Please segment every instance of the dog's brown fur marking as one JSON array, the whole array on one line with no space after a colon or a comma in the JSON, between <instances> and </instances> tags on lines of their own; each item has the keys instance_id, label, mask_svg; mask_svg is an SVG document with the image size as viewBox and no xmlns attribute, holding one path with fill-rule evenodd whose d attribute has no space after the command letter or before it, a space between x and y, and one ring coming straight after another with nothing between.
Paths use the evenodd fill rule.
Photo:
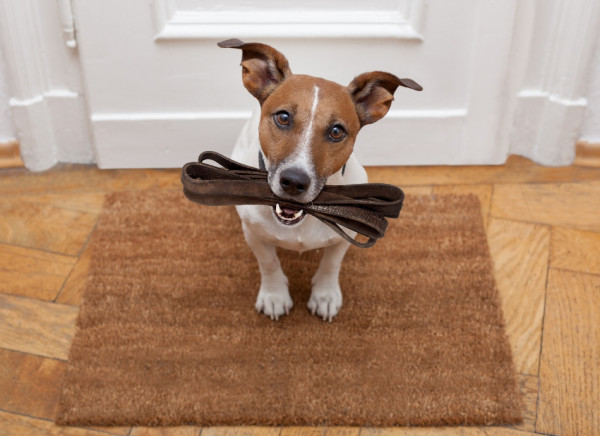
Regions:
<instances>
[{"instance_id":1,"label":"dog's brown fur marking","mask_svg":"<svg viewBox=\"0 0 600 436\"><path fill-rule=\"evenodd\" d=\"M311 110L316 86L318 90L318 103L313 119L313 128L310 146L310 152L317 174L321 178L326 178L340 170L351 154L356 136L360 128L360 124L354 104L346 87L324 79L301 75L293 75L279 86L262 105L261 123L259 133L260 142L265 155L270 162L276 166L285 158L292 155L311 121ZM292 117L291 125L287 130L276 126L273 116L281 110L289 112ZM336 124L342 125L348 134L339 142L328 140L329 131Z\"/></svg>"}]
</instances>

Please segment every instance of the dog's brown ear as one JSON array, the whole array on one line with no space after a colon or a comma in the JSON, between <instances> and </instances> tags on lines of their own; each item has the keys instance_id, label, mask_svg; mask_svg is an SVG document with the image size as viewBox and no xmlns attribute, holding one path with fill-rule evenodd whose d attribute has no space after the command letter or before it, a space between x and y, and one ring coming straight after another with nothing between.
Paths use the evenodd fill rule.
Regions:
<instances>
[{"instance_id":1,"label":"dog's brown ear","mask_svg":"<svg viewBox=\"0 0 600 436\"><path fill-rule=\"evenodd\" d=\"M242 77L244 86L253 96L257 98L261 105L277 86L290 75L292 74L287 60L284 55L275 49L265 44L259 43L245 43L238 39L231 39L217 43L218 46L224 48L236 48L242 50Z\"/></svg>"},{"instance_id":2,"label":"dog's brown ear","mask_svg":"<svg viewBox=\"0 0 600 436\"><path fill-rule=\"evenodd\" d=\"M390 73L376 71L374 72L364 73L358 76L349 84L348 89L355 104L359 119L362 126L373 123L384 117L388 111L394 98L394 93L398 86L410 88L414 90L421 91L423 88L411 79L401 79Z\"/></svg>"}]
</instances>

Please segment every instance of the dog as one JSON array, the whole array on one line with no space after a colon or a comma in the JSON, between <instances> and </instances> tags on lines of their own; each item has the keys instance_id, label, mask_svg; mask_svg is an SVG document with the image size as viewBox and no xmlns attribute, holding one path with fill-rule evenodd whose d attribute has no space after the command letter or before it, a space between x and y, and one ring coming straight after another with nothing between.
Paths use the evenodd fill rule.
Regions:
<instances>
[{"instance_id":1,"label":"dog","mask_svg":"<svg viewBox=\"0 0 600 436\"><path fill-rule=\"evenodd\" d=\"M309 203L316 198L325 185L367 183L367 174L353 153L353 147L358 133L363 126L376 122L388 112L396 90L400 86L419 91L423 88L411 79L401 79L389 73L377 71L361 74L355 77L347 87L322 78L292 73L286 57L271 46L260 43L244 43L236 38L218 43L221 48L234 48L242 51L242 79L244 87L260 102L260 108L245 125L234 147L231 158L242 163L267 170L269 187L276 196L302 203ZM341 263L350 244L323 223L299 209L277 206L273 207L254 205L235 206L241 219L245 240L258 261L261 277L261 282L255 306L256 310L276 321L294 307L289 291L287 278L281 268L275 247L302 252L315 249L323 249L323 255L312 281L312 290L307 306L310 312L329 322L339 313L343 301L339 281Z\"/></svg>"}]
</instances>

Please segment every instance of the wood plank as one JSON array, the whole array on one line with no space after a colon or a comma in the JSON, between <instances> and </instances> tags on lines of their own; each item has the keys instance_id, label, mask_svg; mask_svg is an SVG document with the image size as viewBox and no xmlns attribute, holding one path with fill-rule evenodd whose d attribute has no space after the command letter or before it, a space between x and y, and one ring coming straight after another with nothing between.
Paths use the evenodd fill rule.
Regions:
<instances>
[{"instance_id":1,"label":"wood plank","mask_svg":"<svg viewBox=\"0 0 600 436\"><path fill-rule=\"evenodd\" d=\"M559 268L588 273L600 274L600 233L557 227L552 229L552 239L550 263L552 267Z\"/></svg>"},{"instance_id":2,"label":"wood plank","mask_svg":"<svg viewBox=\"0 0 600 436\"><path fill-rule=\"evenodd\" d=\"M280 436L324 436L326 430L325 427L320 427L298 426L288 426L286 427L282 427L281 431Z\"/></svg>"},{"instance_id":3,"label":"wood plank","mask_svg":"<svg viewBox=\"0 0 600 436\"><path fill-rule=\"evenodd\" d=\"M0 391L0 409L39 418L54 419L57 411L63 375L66 369L66 362L0 349Z\"/></svg>"},{"instance_id":4,"label":"wood plank","mask_svg":"<svg viewBox=\"0 0 600 436\"><path fill-rule=\"evenodd\" d=\"M520 390L523 396L523 423L512 427L516 429L528 432L535 432L537 413L537 407L539 388L539 378L540 377L520 374L518 376Z\"/></svg>"},{"instance_id":5,"label":"wood plank","mask_svg":"<svg viewBox=\"0 0 600 436\"><path fill-rule=\"evenodd\" d=\"M218 426L214 427L206 427L202 429L201 436L278 436L281 431L281 427L243 426Z\"/></svg>"},{"instance_id":6,"label":"wood plank","mask_svg":"<svg viewBox=\"0 0 600 436\"><path fill-rule=\"evenodd\" d=\"M361 431L361 427L325 427L325 436L359 436Z\"/></svg>"},{"instance_id":7,"label":"wood plank","mask_svg":"<svg viewBox=\"0 0 600 436\"><path fill-rule=\"evenodd\" d=\"M512 349L517 372L524 374L537 375L539 363L547 270L550 240L550 230L547 226L495 219L491 219L487 232L490 253L494 263L494 271L497 285L502 302L502 306L506 323L506 329Z\"/></svg>"},{"instance_id":8,"label":"wood plank","mask_svg":"<svg viewBox=\"0 0 600 436\"><path fill-rule=\"evenodd\" d=\"M18 195L18 201L26 203L31 203L43 205L49 205L63 209L88 213L97 215L101 212L106 194L102 192L88 192L82 193L74 192L72 193L47 193L35 195Z\"/></svg>"},{"instance_id":9,"label":"wood plank","mask_svg":"<svg viewBox=\"0 0 600 436\"><path fill-rule=\"evenodd\" d=\"M75 322L79 308L60 304L44 302L27 298L0 294L0 347L11 350L64 360L66 360L75 329Z\"/></svg>"},{"instance_id":10,"label":"wood plank","mask_svg":"<svg viewBox=\"0 0 600 436\"><path fill-rule=\"evenodd\" d=\"M596 435L600 427L600 276L551 269L549 274L540 371L540 390L537 432L565 435Z\"/></svg>"},{"instance_id":11,"label":"wood plank","mask_svg":"<svg viewBox=\"0 0 600 436\"><path fill-rule=\"evenodd\" d=\"M423 195L428 196L432 194L433 192L433 187L429 186L410 186L406 187L401 187L405 194L408 195Z\"/></svg>"},{"instance_id":12,"label":"wood plank","mask_svg":"<svg viewBox=\"0 0 600 436\"><path fill-rule=\"evenodd\" d=\"M280 436L359 436L361 429L360 427L342 427L344 426L337 427L307 426L291 426L287 427L282 427Z\"/></svg>"},{"instance_id":13,"label":"wood plank","mask_svg":"<svg viewBox=\"0 0 600 436\"><path fill-rule=\"evenodd\" d=\"M49 301L54 299L57 295L73 267L77 259L76 257L45 252L37 250L18 247L0 243L0 292L9 294L18 295Z\"/></svg>"},{"instance_id":14,"label":"wood plank","mask_svg":"<svg viewBox=\"0 0 600 436\"><path fill-rule=\"evenodd\" d=\"M56 300L58 303L79 306L82 300L88 274L92 251L89 244L88 244L75 264L58 296Z\"/></svg>"},{"instance_id":15,"label":"wood plank","mask_svg":"<svg viewBox=\"0 0 600 436\"><path fill-rule=\"evenodd\" d=\"M21 158L20 153L20 147L18 142L14 140L6 142L0 143L0 169L9 168L20 168L25 166Z\"/></svg>"},{"instance_id":16,"label":"wood plank","mask_svg":"<svg viewBox=\"0 0 600 436\"><path fill-rule=\"evenodd\" d=\"M0 397L0 409L29 417L45 419L53 421L56 415L60 396L63 376L67 366L67 362L0 349ZM130 428L124 427L99 427L95 429L97 430L122 436L130 435ZM52 431L59 432L62 427L53 428ZM0 435L2 428L0 424Z\"/></svg>"},{"instance_id":17,"label":"wood plank","mask_svg":"<svg viewBox=\"0 0 600 436\"><path fill-rule=\"evenodd\" d=\"M359 436L521 436L534 435L535 433L529 432L503 427L411 427L399 427L395 428L363 428Z\"/></svg>"},{"instance_id":18,"label":"wood plank","mask_svg":"<svg viewBox=\"0 0 600 436\"><path fill-rule=\"evenodd\" d=\"M180 177L181 169L162 170L158 169L118 170L101 170L92 165L60 164L47 171L36 173L25 170L9 170L0 172L0 197L7 195L44 194L55 192L66 193L85 193L94 192L103 193L117 191L158 188L165 189L181 189Z\"/></svg>"},{"instance_id":19,"label":"wood plank","mask_svg":"<svg viewBox=\"0 0 600 436\"><path fill-rule=\"evenodd\" d=\"M94 430L72 427L63 427L55 425L53 421L39 419L11 413L0 411L0 429L4 435L8 435L47 436L52 436L56 435L65 436L106 436L108 432L103 432Z\"/></svg>"},{"instance_id":20,"label":"wood plank","mask_svg":"<svg viewBox=\"0 0 600 436\"><path fill-rule=\"evenodd\" d=\"M477 196L481 205L481 212L485 228L487 228L489 212L491 201L493 185L445 185L443 186L438 186L434 187L433 192L434 195L461 194L461 195L472 194Z\"/></svg>"},{"instance_id":21,"label":"wood plank","mask_svg":"<svg viewBox=\"0 0 600 436\"><path fill-rule=\"evenodd\" d=\"M78 255L94 226L98 217L97 213L82 212L62 207L62 205L45 203L43 197L38 203L29 196L5 196L0 199L0 242L69 255Z\"/></svg>"},{"instance_id":22,"label":"wood plank","mask_svg":"<svg viewBox=\"0 0 600 436\"><path fill-rule=\"evenodd\" d=\"M600 182L589 182L585 183L543 184L520 184L496 185L494 189L491 212L494 217L546 224L600 232Z\"/></svg>"},{"instance_id":23,"label":"wood plank","mask_svg":"<svg viewBox=\"0 0 600 436\"><path fill-rule=\"evenodd\" d=\"M589 166L593 167L600 168L600 142L592 143L585 141L581 140L576 143L576 155L573 164L579 166Z\"/></svg>"},{"instance_id":24,"label":"wood plank","mask_svg":"<svg viewBox=\"0 0 600 436\"><path fill-rule=\"evenodd\" d=\"M200 427L186 426L180 426L176 427L135 427L130 431L130 436L199 436L202 430Z\"/></svg>"}]
</instances>

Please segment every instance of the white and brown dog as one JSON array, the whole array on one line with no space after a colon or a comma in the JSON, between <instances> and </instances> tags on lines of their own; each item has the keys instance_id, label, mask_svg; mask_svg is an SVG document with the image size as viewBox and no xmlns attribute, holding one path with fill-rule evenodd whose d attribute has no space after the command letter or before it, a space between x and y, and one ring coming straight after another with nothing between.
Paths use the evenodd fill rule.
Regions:
<instances>
[{"instance_id":1,"label":"white and brown dog","mask_svg":"<svg viewBox=\"0 0 600 436\"><path fill-rule=\"evenodd\" d=\"M286 58L272 47L259 43L245 43L236 39L219 42L220 47L242 49L242 78L245 88L259 101L261 109L245 126L234 148L232 158L240 162L268 170L268 184L276 196L308 204L317 197L325 184L354 184L367 182L367 174L353 154L353 148L358 132L363 126L378 121L388 112L398 85L421 91L421 86L409 79L400 79L386 72L372 72L359 75L346 87L321 78L292 74ZM258 260L261 276L261 283L255 308L275 320L289 312L293 305L288 288L287 278L283 272L276 252L276 247L299 251L323 248L323 256L319 267L312 280L312 291L307 307L312 313L330 321L337 315L342 305L342 295L339 284L339 271L349 243L320 221L300 210L277 206L237 205L246 241Z\"/></svg>"}]
</instances>

